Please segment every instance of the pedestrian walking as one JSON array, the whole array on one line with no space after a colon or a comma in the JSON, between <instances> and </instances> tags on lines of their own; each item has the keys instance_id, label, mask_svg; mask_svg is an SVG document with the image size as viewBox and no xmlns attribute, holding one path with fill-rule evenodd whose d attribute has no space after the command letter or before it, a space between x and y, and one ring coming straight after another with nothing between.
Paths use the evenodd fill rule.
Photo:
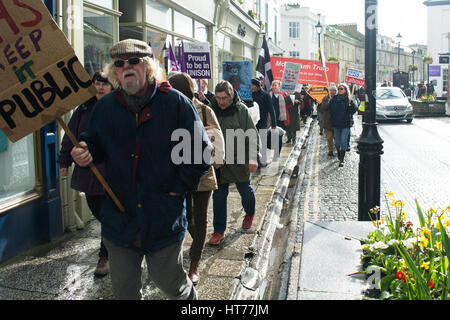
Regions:
<instances>
[{"instance_id":1,"label":"pedestrian walking","mask_svg":"<svg viewBox=\"0 0 450 320\"><path fill-rule=\"evenodd\" d=\"M90 169L79 166L75 164L71 180L71 188L80 192L84 192L88 206L94 217L101 222L100 215L100 211L105 197L103 187ZM104 74L100 72L96 72L92 79L97 92L96 96L77 108L72 115L68 123L68 127L75 137L79 137L81 133L87 130L89 121L96 104L101 98L112 91L113 87ZM67 177L69 172L68 168L74 163L70 153L74 146L67 134L65 134L61 143L61 147L57 162L59 165L59 172L62 177ZM93 275L100 277L109 274L109 267L108 252L101 238L99 254L99 259ZM102 175L104 174L104 163L97 163L97 168Z\"/></svg>"},{"instance_id":2,"label":"pedestrian walking","mask_svg":"<svg viewBox=\"0 0 450 320\"><path fill-rule=\"evenodd\" d=\"M258 167L256 156L252 154L252 150L257 154L259 147L259 138L257 130L252 120L247 108L238 98L237 93L229 82L225 81L220 81L215 88L215 97L212 102L212 107L218 119L222 132L226 132L225 137L225 145L228 146L226 139L234 138L234 150L226 149L226 161L224 165L216 170L218 185L218 189L213 192L213 222L214 232L208 242L211 245L218 245L223 241L227 223L227 199L229 192L229 185L234 182L241 197L241 201L245 214L242 224L242 229L250 229L256 212L256 202L253 188L250 179L250 174L255 172ZM243 155L238 152L241 146L236 145L236 141L240 139L235 137L241 129L246 134ZM231 135L230 131L235 133L236 135ZM246 161L238 161L243 158Z\"/></svg>"},{"instance_id":3,"label":"pedestrian walking","mask_svg":"<svg viewBox=\"0 0 450 320\"><path fill-rule=\"evenodd\" d=\"M280 91L281 87L281 82L278 80L274 80L271 85L271 89L269 93L271 97L275 113L276 121L277 126L284 130L283 131L279 130L278 132L285 132L286 128L285 122L288 118L287 117L288 113L287 108L286 98L286 94ZM275 150L274 161L278 160L283 144L283 135L278 134L279 144L278 150Z\"/></svg>"},{"instance_id":4,"label":"pedestrian walking","mask_svg":"<svg viewBox=\"0 0 450 320\"><path fill-rule=\"evenodd\" d=\"M331 118L332 125L334 130L336 148L338 153L339 167L343 166L346 151L348 144L348 136L353 115L356 111L356 107L352 99L348 86L344 82L338 86L338 94L331 99L329 106L329 111Z\"/></svg>"},{"instance_id":5,"label":"pedestrian walking","mask_svg":"<svg viewBox=\"0 0 450 320\"><path fill-rule=\"evenodd\" d=\"M269 123L271 128L275 130L277 126L276 119L277 119L272 101L270 94L265 91L261 88L261 81L257 78L252 78L251 83L252 97L254 102L258 104L260 112L259 113L260 118L256 125L258 131L262 129L265 130L269 128ZM264 145L260 151L261 153L261 157L258 161L260 166L263 167L267 166L267 149Z\"/></svg>"},{"instance_id":6,"label":"pedestrian walking","mask_svg":"<svg viewBox=\"0 0 450 320\"><path fill-rule=\"evenodd\" d=\"M276 125L282 128L282 129L286 129L284 122L287 118L287 114L285 96L280 90L281 86L281 82L275 79L272 83L270 92L269 93L271 97L275 113Z\"/></svg>"},{"instance_id":7,"label":"pedestrian walking","mask_svg":"<svg viewBox=\"0 0 450 320\"><path fill-rule=\"evenodd\" d=\"M141 299L141 265L145 256L150 279L171 299L197 299L197 292L183 268L182 245L187 227L185 204L185 194L197 190L201 177L208 172L210 166L204 158L194 160L194 151L188 159L179 159L171 153L180 145L171 139L175 132L182 134L183 145L193 146L197 136L201 151L208 155L206 148L212 148L203 127L196 126L194 121L201 121L193 102L177 91L172 89L169 83L157 81L161 70L151 57L152 51L148 44L140 40L128 39L111 46L110 53L113 63L107 66L108 79L118 89L102 98L97 104L92 115L87 132L81 135L80 148L75 147L71 153L74 160L81 166L87 166L93 162L107 161L105 179L125 208L125 212L120 211L110 197L106 197L101 211L102 233L109 254L111 282L116 299Z\"/></svg>"},{"instance_id":8,"label":"pedestrian walking","mask_svg":"<svg viewBox=\"0 0 450 320\"><path fill-rule=\"evenodd\" d=\"M188 230L192 238L192 243L189 251L190 259L191 260L188 275L194 285L198 284L200 277L198 270L206 237L207 229L207 214L212 192L217 189L217 182L214 168L219 168L224 162L223 155L218 162L214 163L214 167L210 168L207 174L202 177L197 191L188 193L186 197L186 202L188 225ZM194 97L194 87L193 82L189 75L185 73L179 73L172 76L168 79L173 88L178 90L194 102L197 111L208 134L212 133L214 134L209 136L216 150L224 150L224 138L217 119L211 108Z\"/></svg>"},{"instance_id":9,"label":"pedestrian walking","mask_svg":"<svg viewBox=\"0 0 450 320\"><path fill-rule=\"evenodd\" d=\"M287 109L287 119L285 123L286 130L287 142L285 143L295 143L296 136L296 132L301 129L300 128L299 105L298 101L296 103L295 95L291 95L291 93L287 92L285 100Z\"/></svg>"},{"instance_id":10,"label":"pedestrian walking","mask_svg":"<svg viewBox=\"0 0 450 320\"><path fill-rule=\"evenodd\" d=\"M335 147L334 134L333 126L331 120L329 109L330 100L335 96L337 92L337 88L333 85L334 86L330 86L329 91L330 95L325 97L321 104L318 106L318 110L322 113L323 127L324 131L328 149L328 156L332 157L334 155L333 151Z\"/></svg>"},{"instance_id":11,"label":"pedestrian walking","mask_svg":"<svg viewBox=\"0 0 450 320\"><path fill-rule=\"evenodd\" d=\"M208 79L200 79L200 87L197 94L196 92L195 94L195 98L196 98L201 102L207 105L210 105L210 102L214 96L214 94L210 91L209 90L207 86L208 86Z\"/></svg>"},{"instance_id":12,"label":"pedestrian walking","mask_svg":"<svg viewBox=\"0 0 450 320\"><path fill-rule=\"evenodd\" d=\"M305 124L308 117L310 117L312 113L313 101L313 100L307 93L308 86L307 85L303 85L301 92L302 101L301 106L301 113L300 113L303 123Z\"/></svg>"}]
</instances>

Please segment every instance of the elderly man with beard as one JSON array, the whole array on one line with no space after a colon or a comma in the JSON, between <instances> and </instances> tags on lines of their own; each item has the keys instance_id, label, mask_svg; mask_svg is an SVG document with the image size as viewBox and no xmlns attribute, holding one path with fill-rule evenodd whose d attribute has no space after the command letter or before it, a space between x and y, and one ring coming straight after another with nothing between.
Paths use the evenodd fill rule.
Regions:
<instances>
[{"instance_id":1,"label":"elderly man with beard","mask_svg":"<svg viewBox=\"0 0 450 320\"><path fill-rule=\"evenodd\" d=\"M204 128L192 102L165 82L157 82L158 68L152 57L151 48L144 42L128 38L116 44L109 50L113 63L107 67L109 79L117 89L98 102L90 120L88 131L81 135L81 148L74 148L71 153L74 160L81 166L106 161L106 180L125 209L124 213L120 212L111 199L107 197L101 210L102 234L109 253L111 279L116 299L141 299L141 263L145 256L150 278L170 299L197 299L197 294L192 282L183 269L182 242L185 236L187 225L185 206L185 194L197 190L201 176L207 173L211 165L202 158L198 163L194 163L194 152L185 152L193 155L188 161L174 161L174 151L177 141L171 141L174 130L188 132L187 146L201 145L202 155L212 154L204 148L212 148Z\"/></svg>"}]
</instances>

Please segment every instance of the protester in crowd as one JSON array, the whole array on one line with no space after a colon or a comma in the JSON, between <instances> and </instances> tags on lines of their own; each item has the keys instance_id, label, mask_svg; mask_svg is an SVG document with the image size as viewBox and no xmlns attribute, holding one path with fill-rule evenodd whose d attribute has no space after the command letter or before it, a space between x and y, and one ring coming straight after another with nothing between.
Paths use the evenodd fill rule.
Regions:
<instances>
[{"instance_id":1,"label":"protester in crowd","mask_svg":"<svg viewBox=\"0 0 450 320\"><path fill-rule=\"evenodd\" d=\"M195 93L195 98L196 98L201 102L207 105L210 105L210 102L214 96L214 95L208 88L208 79L200 79L200 88L198 91L198 93Z\"/></svg>"},{"instance_id":2,"label":"protester in crowd","mask_svg":"<svg viewBox=\"0 0 450 320\"><path fill-rule=\"evenodd\" d=\"M350 94L349 88L345 83L341 83L338 87L338 94L332 98L329 104L329 111L334 132L336 147L338 153L339 167L343 166L345 155L347 149L349 132L353 115L356 111L356 107Z\"/></svg>"},{"instance_id":3,"label":"protester in crowd","mask_svg":"<svg viewBox=\"0 0 450 320\"><path fill-rule=\"evenodd\" d=\"M329 111L329 104L331 99L335 96L337 92L337 88L333 85L334 86L330 86L329 91L330 95L327 95L322 102L318 107L318 110L321 112L323 121L323 127L328 148L328 156L334 156L333 151L335 147L334 136L334 132Z\"/></svg>"},{"instance_id":4,"label":"protester in crowd","mask_svg":"<svg viewBox=\"0 0 450 320\"><path fill-rule=\"evenodd\" d=\"M302 101L301 108L301 113L300 113L303 123L306 123L307 118L311 116L312 112L313 103L314 103L313 99L306 93L308 89L308 85L303 85L301 92Z\"/></svg>"},{"instance_id":5,"label":"protester in crowd","mask_svg":"<svg viewBox=\"0 0 450 320\"><path fill-rule=\"evenodd\" d=\"M194 159L195 152L187 159L176 159L172 152L180 143L171 140L174 132L188 132L179 139L189 146L194 145L194 136L198 139L205 156L211 155L212 147L203 127L196 126L195 121L201 121L193 102L177 91L172 89L169 83L157 81L161 70L151 57L152 51L149 45L141 40L127 39L112 46L109 53L114 62L107 66L109 80L118 89L102 98L97 104L92 115L87 132L81 135L81 147L72 149L71 155L77 164L83 167L106 160L106 170L105 179L126 211L121 213L110 197L106 197L101 211L102 233L108 251L113 291L117 299L141 299L141 261L146 258L149 277L165 294L174 299L197 299L197 292L183 268L182 245L187 226L184 203L186 193L197 190L201 177L209 171L208 158Z\"/></svg>"},{"instance_id":6,"label":"protester in crowd","mask_svg":"<svg viewBox=\"0 0 450 320\"><path fill-rule=\"evenodd\" d=\"M95 218L100 222L100 210L105 197L103 188L101 184L90 169L75 165L72 176L71 183L71 188L80 192L84 192L88 206ZM96 102L104 96L112 91L113 87L104 74L100 72L96 72L92 79L97 92L96 96L77 108L72 115L69 121L68 126L73 135L78 138L81 133L87 130L89 121ZM73 161L70 153L74 146L67 134L65 134L62 141L60 153L57 161L59 165L59 172L62 177L67 177L69 172L68 168L72 165ZM94 274L95 276L106 276L109 272L108 252L104 244L102 238L100 244L99 258ZM96 167L103 176L104 173L104 163L99 163Z\"/></svg>"},{"instance_id":7,"label":"protester in crowd","mask_svg":"<svg viewBox=\"0 0 450 320\"><path fill-rule=\"evenodd\" d=\"M278 80L274 80L271 85L271 89L269 93L271 97L275 113L276 125L282 128L283 129L285 129L285 125L284 122L287 118L287 112L286 107L285 94L280 92L281 86L281 82Z\"/></svg>"},{"instance_id":8,"label":"protester in crowd","mask_svg":"<svg viewBox=\"0 0 450 320\"><path fill-rule=\"evenodd\" d=\"M242 224L242 229L250 229L256 212L256 202L253 188L250 179L250 174L255 172L258 167L256 159L256 153L260 150L258 133L246 106L238 99L237 93L229 82L225 81L220 81L215 88L215 97L212 101L212 108L218 119L222 132L228 132L225 136L225 144L227 149L228 145L226 140L232 137L227 130L235 132L233 147L234 150L226 149L226 161L224 165L216 170L218 185L218 189L213 192L213 220L214 232L208 242L211 245L218 245L223 241L227 223L227 199L229 192L229 185L234 182L241 197L241 202L246 214ZM246 134L244 147L238 136L241 129ZM240 150L243 146L245 150Z\"/></svg>"},{"instance_id":9,"label":"protester in crowd","mask_svg":"<svg viewBox=\"0 0 450 320\"><path fill-rule=\"evenodd\" d=\"M198 283L200 278L198 269L206 237L207 227L207 214L212 191L217 189L217 183L214 169L220 167L224 162L223 151L220 161L214 163L214 168L211 167L206 175L201 178L199 188L194 192L189 192L186 197L186 202L188 225L188 230L192 238L192 243L189 252L191 262L188 275L195 286ZM194 102L197 111L203 123L216 150L224 150L224 139L217 119L211 108L194 97L194 88L193 81L187 73L179 73L172 76L168 79L173 88L178 90Z\"/></svg>"},{"instance_id":10,"label":"protester in crowd","mask_svg":"<svg viewBox=\"0 0 450 320\"><path fill-rule=\"evenodd\" d=\"M285 123L286 130L287 142L285 143L294 143L296 138L296 132L300 129L299 104L295 102L295 95L292 95L291 92L287 92L285 100L286 100L287 114L287 119Z\"/></svg>"},{"instance_id":11,"label":"protester in crowd","mask_svg":"<svg viewBox=\"0 0 450 320\"><path fill-rule=\"evenodd\" d=\"M426 92L427 90L425 86L423 81L418 84L418 88L417 95L416 94L417 99L421 98L424 95L426 95Z\"/></svg>"},{"instance_id":12,"label":"protester in crowd","mask_svg":"<svg viewBox=\"0 0 450 320\"><path fill-rule=\"evenodd\" d=\"M268 92L268 89L266 88L265 77L263 76L259 76L261 77L257 78L260 82L260 86L263 91Z\"/></svg>"},{"instance_id":13,"label":"protester in crowd","mask_svg":"<svg viewBox=\"0 0 450 320\"><path fill-rule=\"evenodd\" d=\"M260 119L256 125L257 130L265 129L269 129L269 119L270 121L270 126L272 129L276 129L277 125L275 120L276 118L275 112L271 97L268 93L261 88L261 83L259 79L253 78L251 82L252 97L254 102L258 104L260 112ZM261 154L260 165L264 167L267 163L267 155L265 145L261 150Z\"/></svg>"},{"instance_id":14,"label":"protester in crowd","mask_svg":"<svg viewBox=\"0 0 450 320\"><path fill-rule=\"evenodd\" d=\"M383 87L387 87L388 85L386 80L384 80L382 85L380 86Z\"/></svg>"}]
</instances>

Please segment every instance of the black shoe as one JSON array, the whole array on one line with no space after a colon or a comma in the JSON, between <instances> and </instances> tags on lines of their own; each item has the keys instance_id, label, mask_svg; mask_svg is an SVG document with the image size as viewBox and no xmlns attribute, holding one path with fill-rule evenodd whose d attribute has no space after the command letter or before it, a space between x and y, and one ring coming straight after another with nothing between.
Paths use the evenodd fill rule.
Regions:
<instances>
[{"instance_id":1,"label":"black shoe","mask_svg":"<svg viewBox=\"0 0 450 320\"><path fill-rule=\"evenodd\" d=\"M344 165L342 161L339 162L339 167L343 167Z\"/></svg>"},{"instance_id":2,"label":"black shoe","mask_svg":"<svg viewBox=\"0 0 450 320\"><path fill-rule=\"evenodd\" d=\"M349 147L347 147L346 151L351 151L351 148Z\"/></svg>"},{"instance_id":3,"label":"black shoe","mask_svg":"<svg viewBox=\"0 0 450 320\"><path fill-rule=\"evenodd\" d=\"M328 151L328 156L333 157L334 155L334 154L331 150L329 153Z\"/></svg>"}]
</instances>

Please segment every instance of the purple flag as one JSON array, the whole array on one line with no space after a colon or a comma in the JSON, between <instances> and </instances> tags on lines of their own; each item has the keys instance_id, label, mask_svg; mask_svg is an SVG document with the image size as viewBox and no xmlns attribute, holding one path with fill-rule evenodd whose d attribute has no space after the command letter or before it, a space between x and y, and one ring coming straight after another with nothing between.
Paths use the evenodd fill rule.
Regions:
<instances>
[{"instance_id":1,"label":"purple flag","mask_svg":"<svg viewBox=\"0 0 450 320\"><path fill-rule=\"evenodd\" d=\"M173 51L171 44L169 43L168 62L168 66L169 72L180 71L180 67Z\"/></svg>"}]
</instances>

